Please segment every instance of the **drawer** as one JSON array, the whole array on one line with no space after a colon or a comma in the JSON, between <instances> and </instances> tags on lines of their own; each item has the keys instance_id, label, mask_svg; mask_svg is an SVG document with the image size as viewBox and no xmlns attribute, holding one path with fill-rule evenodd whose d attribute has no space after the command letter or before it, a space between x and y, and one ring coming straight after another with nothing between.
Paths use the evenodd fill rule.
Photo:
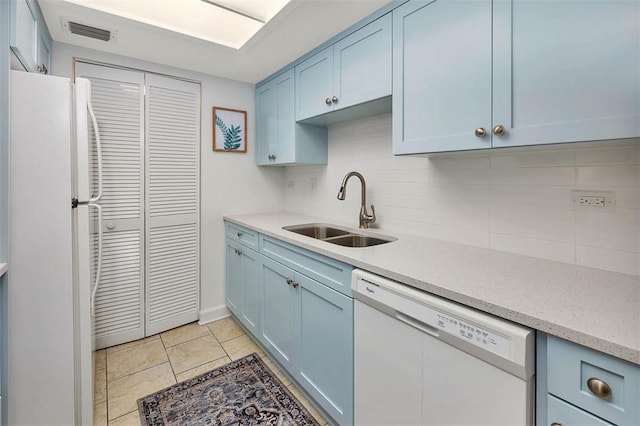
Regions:
<instances>
[{"instance_id":1,"label":"drawer","mask_svg":"<svg viewBox=\"0 0 640 426\"><path fill-rule=\"evenodd\" d=\"M351 292L350 283L353 266L335 260L269 237L261 236L261 253L293 269L298 272L323 284L341 293L351 297Z\"/></svg>"},{"instance_id":2,"label":"drawer","mask_svg":"<svg viewBox=\"0 0 640 426\"><path fill-rule=\"evenodd\" d=\"M640 411L638 402L640 398L640 366L616 358L553 336L548 336L547 348L548 392L616 425L640 425ZM590 379L593 385L599 384L603 387L610 389L610 396L602 395L598 396L588 387Z\"/></svg>"},{"instance_id":3,"label":"drawer","mask_svg":"<svg viewBox=\"0 0 640 426\"><path fill-rule=\"evenodd\" d=\"M548 424L553 425L557 424L567 426L611 426L611 424L582 410L551 395L548 395L547 399L548 415Z\"/></svg>"},{"instance_id":4,"label":"drawer","mask_svg":"<svg viewBox=\"0 0 640 426\"><path fill-rule=\"evenodd\" d=\"M226 233L227 237L257 251L258 249L259 234L255 231L249 229L233 223L225 222L226 226Z\"/></svg>"}]
</instances>

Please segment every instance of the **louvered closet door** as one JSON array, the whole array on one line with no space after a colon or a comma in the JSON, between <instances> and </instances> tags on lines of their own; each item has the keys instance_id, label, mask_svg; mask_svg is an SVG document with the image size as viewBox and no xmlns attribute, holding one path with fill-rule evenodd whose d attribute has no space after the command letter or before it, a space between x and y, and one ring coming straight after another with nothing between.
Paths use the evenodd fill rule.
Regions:
<instances>
[{"instance_id":1,"label":"louvered closet door","mask_svg":"<svg viewBox=\"0 0 640 426\"><path fill-rule=\"evenodd\" d=\"M144 73L135 72L80 63L76 64L76 76L90 79L92 86L92 100L101 133L103 160L104 194L100 203L103 207L103 257L101 281L96 297L95 329L97 349L135 340L144 337L144 215L143 211L144 175L143 139L144 135ZM92 234L93 255L92 276L95 275L97 244L96 230L97 223L94 210ZM94 194L97 190L97 158L92 150L91 183Z\"/></svg>"},{"instance_id":2,"label":"louvered closet door","mask_svg":"<svg viewBox=\"0 0 640 426\"><path fill-rule=\"evenodd\" d=\"M146 268L146 321L147 335L154 334L198 319L199 303L199 177L200 85L159 76L147 74L146 79L146 174L147 180L146 203Z\"/></svg>"}]
</instances>

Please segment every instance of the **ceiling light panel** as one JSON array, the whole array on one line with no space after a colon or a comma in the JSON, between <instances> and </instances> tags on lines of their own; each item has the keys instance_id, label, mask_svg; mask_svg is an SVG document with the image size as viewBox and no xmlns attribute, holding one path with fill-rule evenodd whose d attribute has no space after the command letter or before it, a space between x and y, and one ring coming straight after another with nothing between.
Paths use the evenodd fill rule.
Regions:
<instances>
[{"instance_id":1,"label":"ceiling light panel","mask_svg":"<svg viewBox=\"0 0 640 426\"><path fill-rule=\"evenodd\" d=\"M264 24L258 21L268 22L291 0L211 0L211 3L199 0L66 0L69 2L169 30L214 43L237 49L241 48Z\"/></svg>"}]
</instances>

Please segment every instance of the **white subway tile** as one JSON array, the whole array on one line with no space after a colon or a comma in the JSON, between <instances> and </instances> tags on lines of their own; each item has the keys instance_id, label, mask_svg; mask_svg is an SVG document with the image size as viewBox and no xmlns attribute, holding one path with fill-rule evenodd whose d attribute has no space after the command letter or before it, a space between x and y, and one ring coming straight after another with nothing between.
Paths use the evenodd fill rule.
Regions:
<instances>
[{"instance_id":1,"label":"white subway tile","mask_svg":"<svg viewBox=\"0 0 640 426\"><path fill-rule=\"evenodd\" d=\"M640 255L636 252L630 252L620 251L596 247L576 245L577 264L594 268L635 275L640 275Z\"/></svg>"},{"instance_id":2,"label":"white subway tile","mask_svg":"<svg viewBox=\"0 0 640 426\"><path fill-rule=\"evenodd\" d=\"M575 263L575 245L573 244L537 239L494 233L492 232L490 236L490 247L493 249L519 254L540 258L558 261L566 263Z\"/></svg>"},{"instance_id":3,"label":"white subway tile","mask_svg":"<svg viewBox=\"0 0 640 426\"><path fill-rule=\"evenodd\" d=\"M428 157L430 167L441 169L450 169L489 168L489 155L472 155L460 153L462 155L449 157L442 157L436 156Z\"/></svg>"},{"instance_id":4,"label":"white subway tile","mask_svg":"<svg viewBox=\"0 0 640 426\"><path fill-rule=\"evenodd\" d=\"M485 185L489 183L489 169L485 168L480 168L476 169L472 168L464 169L442 169L433 167L429 167L429 183L436 185L469 184L474 185Z\"/></svg>"},{"instance_id":5,"label":"white subway tile","mask_svg":"<svg viewBox=\"0 0 640 426\"><path fill-rule=\"evenodd\" d=\"M574 185L575 181L574 172L574 167L532 167L530 168L505 168L491 169L491 183L495 185L503 184L522 185L542 185L563 186Z\"/></svg>"},{"instance_id":6,"label":"white subway tile","mask_svg":"<svg viewBox=\"0 0 640 426\"><path fill-rule=\"evenodd\" d=\"M568 208L556 208L548 205L520 204L506 203L492 204L491 213L491 222L490 226L491 232L559 242L573 244L575 240L575 212Z\"/></svg>"},{"instance_id":7,"label":"white subway tile","mask_svg":"<svg viewBox=\"0 0 640 426\"><path fill-rule=\"evenodd\" d=\"M576 151L557 150L555 151L515 152L501 155L495 154L491 156L491 168L497 168L528 167L572 166L575 165Z\"/></svg>"},{"instance_id":8,"label":"white subway tile","mask_svg":"<svg viewBox=\"0 0 640 426\"><path fill-rule=\"evenodd\" d=\"M576 244L588 246L635 252L640 253L640 210L634 209L624 209L618 208L613 212L600 212L576 211Z\"/></svg>"},{"instance_id":9,"label":"white subway tile","mask_svg":"<svg viewBox=\"0 0 640 426\"><path fill-rule=\"evenodd\" d=\"M579 165L604 165L627 164L640 164L640 146L633 146L629 147L617 147L609 148L587 149L576 151L576 163Z\"/></svg>"},{"instance_id":10,"label":"white subway tile","mask_svg":"<svg viewBox=\"0 0 640 426\"><path fill-rule=\"evenodd\" d=\"M640 185L640 165L623 165L621 166L582 166L576 168L577 185L587 187L612 186L628 187L632 186L636 187Z\"/></svg>"},{"instance_id":11,"label":"white subway tile","mask_svg":"<svg viewBox=\"0 0 640 426\"><path fill-rule=\"evenodd\" d=\"M535 206L552 206L558 208L572 208L572 200L571 191L575 189L573 186L557 186L509 185L491 185L491 191L492 209L499 208L501 204L525 204Z\"/></svg>"}]
</instances>

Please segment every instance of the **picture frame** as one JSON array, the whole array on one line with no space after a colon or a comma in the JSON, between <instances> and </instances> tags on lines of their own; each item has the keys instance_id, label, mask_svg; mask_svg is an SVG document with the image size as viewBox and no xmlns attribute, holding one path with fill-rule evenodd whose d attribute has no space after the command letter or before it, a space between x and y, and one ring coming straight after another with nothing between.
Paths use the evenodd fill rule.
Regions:
<instances>
[{"instance_id":1,"label":"picture frame","mask_svg":"<svg viewBox=\"0 0 640 426\"><path fill-rule=\"evenodd\" d=\"M247 153L247 111L243 110L213 106L212 109L213 141L213 151L220 152L243 153Z\"/></svg>"}]
</instances>

